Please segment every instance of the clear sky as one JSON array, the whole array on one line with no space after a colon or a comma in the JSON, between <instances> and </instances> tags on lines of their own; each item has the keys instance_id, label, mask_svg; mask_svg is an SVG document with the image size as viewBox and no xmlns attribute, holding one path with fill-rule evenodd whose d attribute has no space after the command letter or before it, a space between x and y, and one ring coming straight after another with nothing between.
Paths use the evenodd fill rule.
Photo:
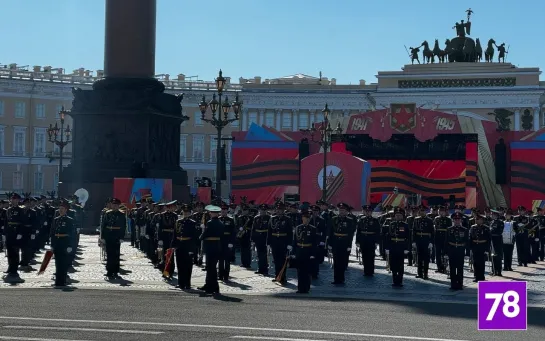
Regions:
<instances>
[{"instance_id":1,"label":"clear sky","mask_svg":"<svg viewBox=\"0 0 545 341\"><path fill-rule=\"evenodd\" d=\"M507 61L521 67L539 67L545 70L545 0L481 0L477 1L413 0L233 0L158 0L158 12L156 74L167 73L174 77L179 73L205 80L212 80L220 67L234 81L241 77L250 78L256 76L272 78L301 73L317 76L321 70L324 77L336 78L338 83L355 84L361 79L374 83L377 71L398 70L410 61L404 47L417 46L426 40L432 44L438 38L442 48L445 39L455 37L454 23L466 17L465 9L472 7L472 38L479 38L484 45L490 38L510 46ZM64 68L69 72L80 67L95 70L103 68L104 17L104 0L0 0L2 43L0 64L47 65Z\"/></svg>"}]
</instances>

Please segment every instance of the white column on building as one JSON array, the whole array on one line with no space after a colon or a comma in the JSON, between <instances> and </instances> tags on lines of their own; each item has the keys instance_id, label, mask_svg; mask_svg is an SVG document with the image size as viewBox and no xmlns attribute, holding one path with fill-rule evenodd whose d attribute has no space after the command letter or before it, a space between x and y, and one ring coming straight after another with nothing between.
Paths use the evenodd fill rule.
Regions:
<instances>
[{"instance_id":1,"label":"white column on building","mask_svg":"<svg viewBox=\"0 0 545 341\"><path fill-rule=\"evenodd\" d=\"M279 131L282 129L282 109L276 109L275 112L275 124L276 128L275 129Z\"/></svg>"},{"instance_id":2,"label":"white column on building","mask_svg":"<svg viewBox=\"0 0 545 341\"><path fill-rule=\"evenodd\" d=\"M516 108L514 114L514 131L520 131L520 109L518 108Z\"/></svg>"},{"instance_id":3,"label":"white column on building","mask_svg":"<svg viewBox=\"0 0 545 341\"><path fill-rule=\"evenodd\" d=\"M540 108L538 107L534 108L533 109L533 129L534 131L538 131L540 128Z\"/></svg>"},{"instance_id":4,"label":"white column on building","mask_svg":"<svg viewBox=\"0 0 545 341\"><path fill-rule=\"evenodd\" d=\"M298 125L298 114L299 110L297 109L292 109L292 119L293 131L297 131L299 130Z\"/></svg>"},{"instance_id":5,"label":"white column on building","mask_svg":"<svg viewBox=\"0 0 545 341\"><path fill-rule=\"evenodd\" d=\"M248 108L244 108L243 106L242 115L242 130L248 130Z\"/></svg>"},{"instance_id":6,"label":"white column on building","mask_svg":"<svg viewBox=\"0 0 545 341\"><path fill-rule=\"evenodd\" d=\"M261 127L265 122L265 109L259 109L258 114L258 123Z\"/></svg>"},{"instance_id":7,"label":"white column on building","mask_svg":"<svg viewBox=\"0 0 545 341\"><path fill-rule=\"evenodd\" d=\"M312 127L313 124L316 123L316 110L312 109L310 110L309 111L309 127Z\"/></svg>"}]
</instances>

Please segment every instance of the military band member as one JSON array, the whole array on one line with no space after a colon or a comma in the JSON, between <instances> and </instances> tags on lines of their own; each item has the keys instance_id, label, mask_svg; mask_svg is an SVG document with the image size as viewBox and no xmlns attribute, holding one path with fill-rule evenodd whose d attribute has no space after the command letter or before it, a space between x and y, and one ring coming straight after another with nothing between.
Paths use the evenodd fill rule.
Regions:
<instances>
[{"instance_id":1,"label":"military band member","mask_svg":"<svg viewBox=\"0 0 545 341\"><path fill-rule=\"evenodd\" d=\"M19 194L13 193L11 197L11 202L6 211L6 224L4 228L5 243L6 247L8 261L7 278L14 279L19 278L18 270L20 259L19 251L24 245L23 234L24 236L24 210L19 204L21 198Z\"/></svg>"},{"instance_id":2,"label":"military band member","mask_svg":"<svg viewBox=\"0 0 545 341\"><path fill-rule=\"evenodd\" d=\"M0 252L3 252L4 250L6 239L5 232L6 218L6 214L9 203L7 200L1 199L0 202L0 234L1 238L0 243Z\"/></svg>"},{"instance_id":3,"label":"military band member","mask_svg":"<svg viewBox=\"0 0 545 341\"><path fill-rule=\"evenodd\" d=\"M430 212L426 215L433 221L435 221L435 218L440 215L439 214L438 211L439 207L437 206L431 206L430 208ZM432 250L430 254L430 259L431 263L435 263L435 236L434 239L432 242L434 244Z\"/></svg>"},{"instance_id":4,"label":"military band member","mask_svg":"<svg viewBox=\"0 0 545 341\"><path fill-rule=\"evenodd\" d=\"M311 213L305 210L301 212L302 223L295 228L295 237L293 241L293 247L294 251L293 258L297 259L297 266L298 288L297 293L301 294L305 294L310 291L311 281L311 272L312 264L315 258L316 251L319 243L319 237L317 234L317 229L313 226L309 224Z\"/></svg>"},{"instance_id":5,"label":"military band member","mask_svg":"<svg viewBox=\"0 0 545 341\"><path fill-rule=\"evenodd\" d=\"M143 197L140 201L140 207L137 208L134 213L134 220L135 226L134 228L136 232L137 236L137 245L138 249L145 252L147 248L147 239L145 238L146 234L146 212L148 209L148 202L147 198Z\"/></svg>"},{"instance_id":6,"label":"military band member","mask_svg":"<svg viewBox=\"0 0 545 341\"><path fill-rule=\"evenodd\" d=\"M224 229L224 224L220 221L219 216L221 209L216 206L210 205L205 208L209 213L210 219L206 224L200 237L203 242L203 246L206 257L206 277L204 286L197 289L202 290L209 294L219 294L220 290L218 282L218 276L217 267L221 252L221 238L223 237Z\"/></svg>"},{"instance_id":7,"label":"military band member","mask_svg":"<svg viewBox=\"0 0 545 341\"><path fill-rule=\"evenodd\" d=\"M404 221L405 217L405 213L403 209L399 207L394 209L394 220L390 223L387 235L385 241L385 253L389 259L390 269L392 272L393 287L402 287L404 271L404 257L410 252L408 251L409 245L409 233L407 223Z\"/></svg>"},{"instance_id":8,"label":"military band member","mask_svg":"<svg viewBox=\"0 0 545 341\"><path fill-rule=\"evenodd\" d=\"M437 267L436 272L441 273L445 273L445 268L446 264L443 263L444 250L447 228L452 226L452 221L448 214L446 206L440 206L438 210L439 214L434 220L435 232L435 256Z\"/></svg>"},{"instance_id":9,"label":"military band member","mask_svg":"<svg viewBox=\"0 0 545 341\"><path fill-rule=\"evenodd\" d=\"M218 271L219 275L219 279L225 282L229 281L230 270L232 253L234 246L236 236L236 232L235 222L233 218L228 215L229 205L222 203L221 208L221 213L219 218L224 226L224 230L222 238L222 247L220 256L219 261Z\"/></svg>"},{"instance_id":10,"label":"military band member","mask_svg":"<svg viewBox=\"0 0 545 341\"><path fill-rule=\"evenodd\" d=\"M145 237L147 241L146 243L148 247L147 251L148 257L152 263L156 265L158 261L157 252L156 254L157 246L157 242L155 236L157 225L159 222L160 215L162 207L159 204L151 202L151 207L147 214L147 218L146 233Z\"/></svg>"},{"instance_id":11,"label":"military band member","mask_svg":"<svg viewBox=\"0 0 545 341\"><path fill-rule=\"evenodd\" d=\"M527 267L529 260L528 261L529 246L528 233L530 229L531 221L527 214L526 209L522 206L518 207L519 214L514 219L514 229L516 233L516 245L517 251L518 265L521 266Z\"/></svg>"},{"instance_id":12,"label":"military band member","mask_svg":"<svg viewBox=\"0 0 545 341\"><path fill-rule=\"evenodd\" d=\"M332 228L330 232L329 239L330 242L328 246L332 251L333 257L334 280L332 284L337 285L341 285L345 283L345 272L347 268L353 240L354 233L356 229L356 223L352 218L348 216L348 205L344 203L339 203L337 206L339 211L339 215L333 218L332 224Z\"/></svg>"},{"instance_id":13,"label":"military band member","mask_svg":"<svg viewBox=\"0 0 545 341\"><path fill-rule=\"evenodd\" d=\"M163 257L166 257L166 249L174 238L176 223L178 219L177 213L175 211L177 202L176 200L165 204L166 211L160 215L161 216L157 233L158 237L158 247L164 249ZM165 258L161 260L163 268L169 262L169 269L163 269L168 272L170 277L165 279L170 280L175 269L174 254L170 260L168 260Z\"/></svg>"},{"instance_id":14,"label":"military band member","mask_svg":"<svg viewBox=\"0 0 545 341\"><path fill-rule=\"evenodd\" d=\"M271 218L267 240L268 246L271 250L272 255L275 266L275 277L273 280L275 282L285 262L287 254L292 248L292 245L294 228L292 224L292 220L285 214L285 204L281 202L277 202L275 205L275 215L271 217ZM286 272L285 270L279 284L284 285L286 282Z\"/></svg>"},{"instance_id":15,"label":"military band member","mask_svg":"<svg viewBox=\"0 0 545 341\"><path fill-rule=\"evenodd\" d=\"M111 201L111 209L105 213L101 228L102 244L105 246L107 258L106 265L106 276L109 278L119 278L120 260L120 247L121 241L124 237L126 228L126 216L119 209L121 202L118 198L113 198Z\"/></svg>"},{"instance_id":16,"label":"military band member","mask_svg":"<svg viewBox=\"0 0 545 341\"><path fill-rule=\"evenodd\" d=\"M503 271L513 271L512 264L513 254L516 236L516 233L514 228L516 223L513 220L513 209L507 209L505 213L504 228L502 235L503 246L504 264Z\"/></svg>"},{"instance_id":17,"label":"military band member","mask_svg":"<svg viewBox=\"0 0 545 341\"><path fill-rule=\"evenodd\" d=\"M74 242L76 231L73 219L67 215L70 205L68 201L63 201L59 207L59 215L54 220L51 238L51 247L54 255L56 272L55 273L55 286L65 286L68 272L68 269L71 262L72 247Z\"/></svg>"},{"instance_id":18,"label":"military band member","mask_svg":"<svg viewBox=\"0 0 545 341\"><path fill-rule=\"evenodd\" d=\"M27 272L31 271L30 262L32 259L33 250L32 249L32 244L36 237L35 233L36 223L36 212L32 209L31 204L31 199L26 197L23 201L23 223L22 234L23 238L21 240L21 259L20 264L23 271Z\"/></svg>"},{"instance_id":19,"label":"military band member","mask_svg":"<svg viewBox=\"0 0 545 341\"><path fill-rule=\"evenodd\" d=\"M259 213L255 217L253 221L251 236L253 246L251 246L256 248L258 263L258 268L255 273L267 276L268 274L269 266L267 256L267 236L269 231L269 227L271 216L267 212L268 207L264 204L258 206Z\"/></svg>"},{"instance_id":20,"label":"military band member","mask_svg":"<svg viewBox=\"0 0 545 341\"><path fill-rule=\"evenodd\" d=\"M544 262L545 258L545 213L543 208L537 208L537 213L535 217L536 224L539 231L539 260Z\"/></svg>"},{"instance_id":21,"label":"military band member","mask_svg":"<svg viewBox=\"0 0 545 341\"><path fill-rule=\"evenodd\" d=\"M320 216L321 210L318 205L312 205L309 207L311 211L310 225L315 226L318 235L319 243L317 248L315 257L312 263L312 278L317 280L319 273L319 265L323 263L326 253L325 245L328 231L326 221Z\"/></svg>"},{"instance_id":22,"label":"military band member","mask_svg":"<svg viewBox=\"0 0 545 341\"><path fill-rule=\"evenodd\" d=\"M463 214L458 212L452 215L453 224L447 231L444 249L448 259L450 271L451 290L463 290L463 275L465 252L469 237L468 229L462 225L463 218Z\"/></svg>"},{"instance_id":23,"label":"military band member","mask_svg":"<svg viewBox=\"0 0 545 341\"><path fill-rule=\"evenodd\" d=\"M380 237L381 229L379 221L377 218L372 217L372 207L368 205L362 207L363 211L363 215L357 220L356 244L360 249L363 267L364 276L368 276L370 277L374 275L375 265L375 252L376 246L380 241Z\"/></svg>"},{"instance_id":24,"label":"military band member","mask_svg":"<svg viewBox=\"0 0 545 341\"><path fill-rule=\"evenodd\" d=\"M381 225L381 240L379 246L379 250L381 257L382 255L383 260L386 260L385 248L384 247L385 240L387 236L388 231L390 222L391 222L393 215L393 208L391 205L387 205L383 207L383 209L384 213L378 218Z\"/></svg>"},{"instance_id":25,"label":"military band member","mask_svg":"<svg viewBox=\"0 0 545 341\"><path fill-rule=\"evenodd\" d=\"M248 204L241 204L241 215L235 220L238 226L237 238L239 242L240 249L241 255L241 266L247 269L251 269L252 257L252 252L251 237L253 222L254 217L250 215L250 210Z\"/></svg>"},{"instance_id":26,"label":"military band member","mask_svg":"<svg viewBox=\"0 0 545 341\"><path fill-rule=\"evenodd\" d=\"M535 216L531 216L530 219L531 223L530 224L530 228L528 233L529 243L529 254L528 258L530 264L535 264L539 259L540 233L539 224ZM532 213L529 211L529 215Z\"/></svg>"},{"instance_id":27,"label":"military band member","mask_svg":"<svg viewBox=\"0 0 545 341\"><path fill-rule=\"evenodd\" d=\"M171 248L175 248L175 256L178 272L178 288L185 290L191 289L191 279L193 264L193 256L197 248L197 244L200 244L199 240L200 234L195 221L191 219L191 207L185 203L181 208L182 212L182 217L176 221L175 234L171 244Z\"/></svg>"},{"instance_id":28,"label":"military band member","mask_svg":"<svg viewBox=\"0 0 545 341\"><path fill-rule=\"evenodd\" d=\"M413 206L411 206L408 211L407 213L406 222L408 226L409 236L409 244L411 247L413 242L412 238L413 236L412 232L415 216L416 218L416 213L417 207ZM413 261L413 252L409 252L407 255L408 266L412 266L415 261L414 259Z\"/></svg>"},{"instance_id":29,"label":"military band member","mask_svg":"<svg viewBox=\"0 0 545 341\"><path fill-rule=\"evenodd\" d=\"M432 219L426 213L426 206L419 206L417 209L417 215L414 220L412 232L412 247L416 249L417 257L417 274L416 278L428 279L428 272L430 260L430 254L433 248L433 243L435 236L434 224Z\"/></svg>"},{"instance_id":30,"label":"military band member","mask_svg":"<svg viewBox=\"0 0 545 341\"><path fill-rule=\"evenodd\" d=\"M500 212L496 210L492 210L491 215L490 229L491 237L491 260L494 266L493 269L494 270L491 274L494 276L502 276L503 245L503 238L504 222L500 218Z\"/></svg>"},{"instance_id":31,"label":"military band member","mask_svg":"<svg viewBox=\"0 0 545 341\"><path fill-rule=\"evenodd\" d=\"M485 218L482 214L477 214L476 219L476 224L471 227L469 233L469 242L473 256L474 282L483 281L485 280L485 269L486 259L489 257L491 237L490 228L485 224Z\"/></svg>"},{"instance_id":32,"label":"military band member","mask_svg":"<svg viewBox=\"0 0 545 341\"><path fill-rule=\"evenodd\" d=\"M205 214L204 210L205 204L202 202L196 202L194 207L195 211L191 218L197 222L197 226L200 230L200 233L202 233L208 218ZM194 264L202 267L202 262L203 260L201 256L202 255L201 244L198 243L196 252L194 256Z\"/></svg>"}]
</instances>

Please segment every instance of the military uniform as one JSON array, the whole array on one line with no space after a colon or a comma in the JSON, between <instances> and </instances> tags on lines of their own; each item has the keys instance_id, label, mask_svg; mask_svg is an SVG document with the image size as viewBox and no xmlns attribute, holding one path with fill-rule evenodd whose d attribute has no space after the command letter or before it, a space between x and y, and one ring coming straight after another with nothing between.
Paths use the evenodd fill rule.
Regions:
<instances>
[{"instance_id":1,"label":"military uniform","mask_svg":"<svg viewBox=\"0 0 545 341\"><path fill-rule=\"evenodd\" d=\"M539 260L544 262L545 258L545 219L544 210L541 208L537 208L537 214L534 218L536 222L537 229L539 230Z\"/></svg>"},{"instance_id":2,"label":"military uniform","mask_svg":"<svg viewBox=\"0 0 545 341\"><path fill-rule=\"evenodd\" d=\"M319 237L317 233L317 229L313 226L309 224L310 212L303 210L302 215L305 219L303 224L298 225L295 229L294 239L293 241L294 257L297 261L298 293L308 293L311 285L311 269L313 261L315 258L317 247L319 243Z\"/></svg>"},{"instance_id":3,"label":"military uniform","mask_svg":"<svg viewBox=\"0 0 545 341\"><path fill-rule=\"evenodd\" d=\"M267 236L269 231L269 227L271 216L267 212L267 205L260 205L259 208L260 213L253 220L252 231L251 236L252 242L255 246L257 254L258 264L258 268L256 274L268 275L268 270L269 266L267 256Z\"/></svg>"},{"instance_id":4,"label":"military uniform","mask_svg":"<svg viewBox=\"0 0 545 341\"><path fill-rule=\"evenodd\" d=\"M417 258L417 278L421 278L428 279L428 272L430 260L430 252L433 248L433 242L435 238L435 233L433 220L425 214L426 208L422 206L418 209L421 214L414 219L412 234L412 246L416 248Z\"/></svg>"},{"instance_id":5,"label":"military uniform","mask_svg":"<svg viewBox=\"0 0 545 341\"><path fill-rule=\"evenodd\" d=\"M203 230L208 220L208 218L203 210L206 205L202 202L196 202L194 206L196 211L193 213L192 218L197 224L197 227L202 235ZM198 243L196 252L194 255L194 264L202 267L203 261L202 255L203 251L201 249L202 245Z\"/></svg>"},{"instance_id":6,"label":"military uniform","mask_svg":"<svg viewBox=\"0 0 545 341\"><path fill-rule=\"evenodd\" d=\"M530 218L526 215L526 211L524 207L519 207L519 212L521 212L518 216L514 217L514 229L516 233L516 245L517 251L518 265L526 267L529 262L528 258L529 252L529 242L528 238L531 224Z\"/></svg>"},{"instance_id":7,"label":"military uniform","mask_svg":"<svg viewBox=\"0 0 545 341\"><path fill-rule=\"evenodd\" d=\"M472 226L469 232L469 242L473 257L473 266L475 279L474 282L483 281L485 280L485 269L486 259L489 254L491 238L490 228L486 225L484 225L484 217L479 215L476 219L477 224Z\"/></svg>"},{"instance_id":8,"label":"military uniform","mask_svg":"<svg viewBox=\"0 0 545 341\"><path fill-rule=\"evenodd\" d=\"M404 215L405 214L404 210L400 208L396 208L394 211L394 219L390 223L387 235L385 241L385 252L389 258L390 269L392 273L393 287L402 287L404 271L404 258L408 253L410 232L409 232L407 223L403 221Z\"/></svg>"},{"instance_id":9,"label":"military uniform","mask_svg":"<svg viewBox=\"0 0 545 341\"><path fill-rule=\"evenodd\" d=\"M36 211L31 208L31 199L26 197L23 203L23 234L22 232L23 237L21 240L21 259L20 264L22 268L26 271L30 271L30 267L29 264L33 257L33 244L36 238L36 233L35 235L37 225L36 218L37 218Z\"/></svg>"},{"instance_id":10,"label":"military uniform","mask_svg":"<svg viewBox=\"0 0 545 341\"><path fill-rule=\"evenodd\" d=\"M126 227L126 215L117 208L107 211L104 215L101 228L101 236L105 245L106 253L107 257L106 266L107 271L106 276L111 277L118 277L120 266L120 247L121 239L124 238ZM113 206L121 204L120 200L114 198L111 202Z\"/></svg>"},{"instance_id":11,"label":"military uniform","mask_svg":"<svg viewBox=\"0 0 545 341\"><path fill-rule=\"evenodd\" d=\"M286 215L284 213L285 205L281 202L277 202L275 207L277 214L271 217L271 219L268 231L267 243L271 250L273 260L275 267L275 277L272 281L276 281L276 279L279 275L285 262L288 251L292 248L293 234L294 228L292 224L292 220ZM279 284L286 284L286 272L285 270Z\"/></svg>"},{"instance_id":12,"label":"military uniform","mask_svg":"<svg viewBox=\"0 0 545 341\"><path fill-rule=\"evenodd\" d=\"M494 267L492 275L502 276L503 245L503 238L504 222L499 219L499 212L494 211L493 219L490 223L491 243L491 256Z\"/></svg>"},{"instance_id":13,"label":"military uniform","mask_svg":"<svg viewBox=\"0 0 545 341\"><path fill-rule=\"evenodd\" d=\"M375 267L375 252L376 246L380 241L380 237L381 229L379 221L377 218L372 217L372 208L369 206L363 206L364 215L359 218L357 222L356 243L361 251L364 276L373 276Z\"/></svg>"},{"instance_id":14,"label":"military uniform","mask_svg":"<svg viewBox=\"0 0 545 341\"><path fill-rule=\"evenodd\" d=\"M224 225L217 216L213 216L207 223L200 237L203 242L204 251L206 255L206 273L205 286L198 288L208 293L219 293L220 289L219 290L217 267L221 252L221 238L223 237L224 229ZM212 206L207 206L207 210L216 214L222 210L218 207Z\"/></svg>"},{"instance_id":15,"label":"military uniform","mask_svg":"<svg viewBox=\"0 0 545 341\"><path fill-rule=\"evenodd\" d=\"M178 270L178 287L181 289L190 289L193 264L193 255L197 249L197 244L200 244L199 239L199 228L197 228L197 224L190 216L190 209L189 205L182 205L183 217L176 221L175 232L171 245L172 248L175 248L175 257Z\"/></svg>"},{"instance_id":16,"label":"military uniform","mask_svg":"<svg viewBox=\"0 0 545 341\"><path fill-rule=\"evenodd\" d=\"M528 258L530 263L535 264L539 259L540 235L541 230L539 228L539 224L536 218L536 216L532 216L530 220L531 221L530 228L528 232L529 250L529 254Z\"/></svg>"},{"instance_id":17,"label":"military uniform","mask_svg":"<svg viewBox=\"0 0 545 341\"><path fill-rule=\"evenodd\" d=\"M1 235L0 244L0 252L3 252L5 245L5 238L6 238L5 234L6 218L6 214L8 205L8 201L6 200L1 199L0 202L0 237Z\"/></svg>"},{"instance_id":18,"label":"military uniform","mask_svg":"<svg viewBox=\"0 0 545 341\"><path fill-rule=\"evenodd\" d=\"M325 219L320 216L320 207L317 205L313 205L309 208L311 208L312 214L310 220L310 224L316 228L319 241L317 248L315 257L312 262L312 278L317 280L319 273L319 265L323 263L326 253L325 247L328 229Z\"/></svg>"},{"instance_id":19,"label":"military uniform","mask_svg":"<svg viewBox=\"0 0 545 341\"><path fill-rule=\"evenodd\" d=\"M56 271L55 272L55 286L62 286L66 285L66 279L71 261L72 245L73 247L76 232L73 218L70 217L64 212L54 219L51 237L51 246L54 254ZM70 205L67 201L61 204L67 211Z\"/></svg>"},{"instance_id":20,"label":"military uniform","mask_svg":"<svg viewBox=\"0 0 545 341\"><path fill-rule=\"evenodd\" d=\"M437 271L435 272L444 273L445 271L445 265L443 262L444 250L447 228L453 225L450 217L446 216L446 207L439 207L439 215L434 219L435 235L435 256L437 267Z\"/></svg>"},{"instance_id":21,"label":"military uniform","mask_svg":"<svg viewBox=\"0 0 545 341\"><path fill-rule=\"evenodd\" d=\"M158 261L161 263L160 267L168 273L171 278L175 268L174 254L171 259L166 259L166 250L170 243L174 238L175 233L176 223L178 219L178 215L174 210L176 206L176 200L165 204L167 211L163 212L160 219L159 226L157 231L158 239L158 247L163 249L165 252L163 252L163 259ZM169 268L164 268L168 262Z\"/></svg>"},{"instance_id":22,"label":"military uniform","mask_svg":"<svg viewBox=\"0 0 545 341\"><path fill-rule=\"evenodd\" d=\"M345 273L352 245L354 233L356 228L356 223L353 218L349 217L347 214L347 210L349 206L343 203L338 203L339 215L333 218L331 231L329 237L330 242L328 246L332 251L333 255L334 280L332 284L344 284L345 280Z\"/></svg>"},{"instance_id":23,"label":"military uniform","mask_svg":"<svg viewBox=\"0 0 545 341\"><path fill-rule=\"evenodd\" d=\"M4 233L6 240L6 246L8 262L8 268L6 272L10 277L18 277L18 268L20 260L19 250L24 246L23 235L25 234L24 227L24 209L19 204L19 200L22 198L17 194L13 194L11 198L11 205L6 211L6 224L4 229Z\"/></svg>"},{"instance_id":24,"label":"military uniform","mask_svg":"<svg viewBox=\"0 0 545 341\"><path fill-rule=\"evenodd\" d=\"M451 285L452 290L463 290L463 280L464 260L469 236L468 229L461 225L463 216L461 213L457 213L452 216L454 221L454 225L448 228L445 240L444 250L447 255L449 264Z\"/></svg>"},{"instance_id":25,"label":"military uniform","mask_svg":"<svg viewBox=\"0 0 545 341\"><path fill-rule=\"evenodd\" d=\"M237 237L239 244L240 248L241 266L250 270L252 261L251 238L253 222L254 217L250 215L249 208L246 204L242 204L242 213L236 220L238 230L237 233Z\"/></svg>"},{"instance_id":26,"label":"military uniform","mask_svg":"<svg viewBox=\"0 0 545 341\"><path fill-rule=\"evenodd\" d=\"M222 212L219 219L224 225L223 235L221 239L221 253L219 259L218 274L219 272L219 280L225 281L229 281L232 252L236 237L236 229L235 222L233 218L227 215L227 212L229 208L228 204L223 203L221 206Z\"/></svg>"},{"instance_id":27,"label":"military uniform","mask_svg":"<svg viewBox=\"0 0 545 341\"><path fill-rule=\"evenodd\" d=\"M514 228L516 224L513 220L512 215L513 213L511 209L507 209L506 212L505 220L503 221L504 227L502 235L502 239L504 260L504 271L513 271L512 266L512 262L514 247L516 236L516 232Z\"/></svg>"}]
</instances>

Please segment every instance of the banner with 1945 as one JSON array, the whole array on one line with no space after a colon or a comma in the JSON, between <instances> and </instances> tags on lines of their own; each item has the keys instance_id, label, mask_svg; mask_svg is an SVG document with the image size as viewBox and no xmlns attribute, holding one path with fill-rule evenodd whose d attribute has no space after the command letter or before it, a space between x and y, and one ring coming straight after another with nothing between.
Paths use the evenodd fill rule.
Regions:
<instances>
[{"instance_id":1,"label":"banner with 1945","mask_svg":"<svg viewBox=\"0 0 545 341\"><path fill-rule=\"evenodd\" d=\"M478 330L527 330L527 283L523 281L502 281L500 282L478 282Z\"/></svg>"}]
</instances>

